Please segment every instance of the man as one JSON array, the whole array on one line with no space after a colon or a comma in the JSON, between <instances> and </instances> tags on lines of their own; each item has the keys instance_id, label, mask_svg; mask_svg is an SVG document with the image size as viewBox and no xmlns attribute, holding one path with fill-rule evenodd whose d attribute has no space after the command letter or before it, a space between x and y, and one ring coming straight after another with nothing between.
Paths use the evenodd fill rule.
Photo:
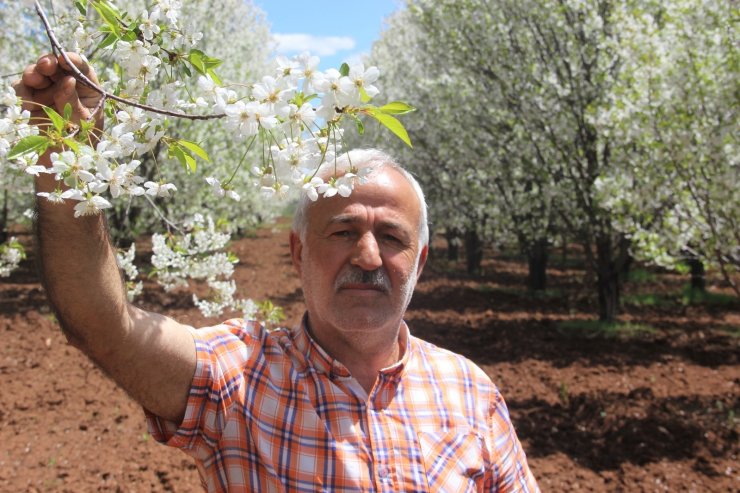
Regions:
<instances>
[{"instance_id":1,"label":"man","mask_svg":"<svg viewBox=\"0 0 740 493\"><path fill-rule=\"evenodd\" d=\"M342 159L346 166L372 168L368 183L358 185L349 198L336 197L301 202L290 237L291 259L302 281L307 311L299 327L268 332L256 323L238 320L198 330L128 304L102 215L73 219L71 206L38 201L38 243L44 282L65 334L145 408L153 437L194 456L207 491L485 491L538 491L499 391L481 369L462 357L413 337L402 319L428 254L428 233L423 193L414 179L380 151L360 151ZM38 117L42 115L37 104L52 105L59 111L69 102L77 119L87 118L100 99L94 91L75 82L61 60L47 55L26 69L16 90ZM40 176L36 189L49 192L56 186L50 176ZM95 72L76 56L73 62L95 82Z\"/></svg>"}]
</instances>

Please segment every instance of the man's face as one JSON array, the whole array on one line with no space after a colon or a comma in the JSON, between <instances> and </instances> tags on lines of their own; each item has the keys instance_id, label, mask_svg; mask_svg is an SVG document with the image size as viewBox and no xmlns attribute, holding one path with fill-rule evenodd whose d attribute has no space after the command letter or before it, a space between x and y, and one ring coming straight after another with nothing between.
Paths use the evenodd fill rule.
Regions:
<instances>
[{"instance_id":1,"label":"man's face","mask_svg":"<svg viewBox=\"0 0 740 493\"><path fill-rule=\"evenodd\" d=\"M349 198L340 197L322 198L310 205L307 214L307 230L303 244L294 232L291 236L291 249L293 261L301 277L312 330L319 340L334 336L365 348L384 343L395 336L426 258L427 248L419 249L420 203L412 187L395 169L382 168L372 173L370 182L356 187Z\"/></svg>"}]
</instances>

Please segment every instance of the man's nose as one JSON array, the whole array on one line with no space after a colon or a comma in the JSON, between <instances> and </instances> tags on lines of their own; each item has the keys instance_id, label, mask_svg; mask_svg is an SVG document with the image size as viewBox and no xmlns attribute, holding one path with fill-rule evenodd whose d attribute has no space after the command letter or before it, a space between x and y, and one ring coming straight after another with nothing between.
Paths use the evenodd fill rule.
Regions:
<instances>
[{"instance_id":1,"label":"man's nose","mask_svg":"<svg viewBox=\"0 0 740 493\"><path fill-rule=\"evenodd\" d=\"M366 271L372 271L377 269L382 266L382 261L380 254L378 243L372 233L366 233L360 237L355 247L351 261L352 264Z\"/></svg>"}]
</instances>

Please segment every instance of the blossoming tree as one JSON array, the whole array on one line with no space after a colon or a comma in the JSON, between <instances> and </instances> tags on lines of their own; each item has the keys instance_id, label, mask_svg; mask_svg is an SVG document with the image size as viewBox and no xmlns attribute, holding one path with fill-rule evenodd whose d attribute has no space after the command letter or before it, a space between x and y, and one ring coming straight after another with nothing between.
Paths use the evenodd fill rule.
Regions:
<instances>
[{"instance_id":1,"label":"blossoming tree","mask_svg":"<svg viewBox=\"0 0 740 493\"><path fill-rule=\"evenodd\" d=\"M542 254L543 246L564 234L580 242L596 276L600 318L612 321L618 312L620 275L631 253L660 263L656 250L677 252L683 249L705 247L704 259L721 243L725 267L737 256L737 202L723 183L736 183L736 133L737 90L736 28L726 20L736 17L737 7L688 0L671 2L588 0L549 1L413 0L398 15L374 50L375 62L388 64L397 59L396 71L389 73L383 89L396 97L414 98L419 92L424 103L448 108L420 113L409 124L417 147L409 158L423 174L427 189L466 210L457 215L485 212L499 242L515 237L531 258ZM692 88L696 89L689 104L683 102ZM721 73L712 86L709 73ZM670 203L655 197L673 197ZM427 138L417 137L415 127Z\"/></svg>"},{"instance_id":2,"label":"blossoming tree","mask_svg":"<svg viewBox=\"0 0 740 493\"><path fill-rule=\"evenodd\" d=\"M625 74L616 93L618 99L605 117L617 138L626 144L614 149L617 166L601 177L599 185L602 203L612 211L616 227L633 238L635 255L671 269L687 262L700 273L703 265L718 270L740 296L740 289L732 277L740 268L740 198L736 186L740 179L738 119L740 111L737 81L740 77L740 48L738 44L737 3L715 1L673 0L633 18L621 47Z\"/></svg>"}]
</instances>

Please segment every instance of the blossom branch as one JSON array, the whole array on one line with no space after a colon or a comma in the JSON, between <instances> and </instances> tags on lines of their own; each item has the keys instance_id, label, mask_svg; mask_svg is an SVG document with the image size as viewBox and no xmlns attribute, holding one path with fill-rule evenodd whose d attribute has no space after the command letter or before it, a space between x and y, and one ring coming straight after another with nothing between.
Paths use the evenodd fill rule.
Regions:
<instances>
[{"instance_id":1,"label":"blossom branch","mask_svg":"<svg viewBox=\"0 0 740 493\"><path fill-rule=\"evenodd\" d=\"M64 49L58 40L43 9L37 0L35 0L35 10L43 23L49 39L52 45L53 50L59 52L68 65L75 78L90 88L102 95L104 99L106 98L114 100L124 104L155 113L173 117L194 120L208 120L224 118L225 114L195 115L179 112L175 112L143 104L117 96L104 90L104 89L93 82L76 67L69 58Z\"/></svg>"}]
</instances>

